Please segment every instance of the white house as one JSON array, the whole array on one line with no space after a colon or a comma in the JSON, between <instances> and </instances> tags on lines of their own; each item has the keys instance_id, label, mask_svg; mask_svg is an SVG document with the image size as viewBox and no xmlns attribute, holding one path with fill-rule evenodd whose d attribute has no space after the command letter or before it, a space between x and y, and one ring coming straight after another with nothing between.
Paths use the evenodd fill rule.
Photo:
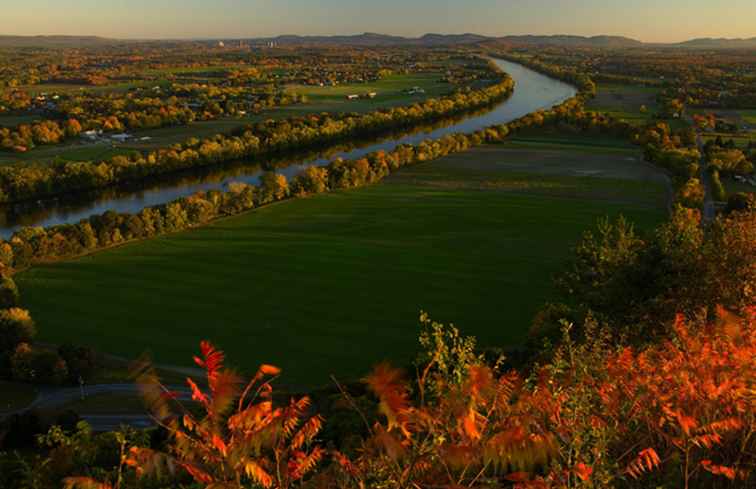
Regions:
<instances>
[{"instance_id":1,"label":"white house","mask_svg":"<svg viewBox=\"0 0 756 489\"><path fill-rule=\"evenodd\" d=\"M111 139L115 141L123 143L124 142L131 138L131 135L130 135L126 133L122 133L120 134L116 134L111 136Z\"/></svg>"},{"instance_id":2,"label":"white house","mask_svg":"<svg viewBox=\"0 0 756 489\"><path fill-rule=\"evenodd\" d=\"M94 130L89 130L82 133L81 132L81 137L88 140L92 141L96 141L100 135L102 131Z\"/></svg>"}]
</instances>

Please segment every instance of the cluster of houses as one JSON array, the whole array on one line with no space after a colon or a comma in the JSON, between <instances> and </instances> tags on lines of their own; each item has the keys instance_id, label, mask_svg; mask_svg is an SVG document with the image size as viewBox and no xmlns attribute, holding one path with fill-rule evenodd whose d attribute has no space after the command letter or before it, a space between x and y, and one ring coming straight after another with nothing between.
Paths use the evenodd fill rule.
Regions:
<instances>
[{"instance_id":1,"label":"cluster of houses","mask_svg":"<svg viewBox=\"0 0 756 489\"><path fill-rule=\"evenodd\" d=\"M734 178L737 181L741 183L748 184L754 187L756 187L756 177L748 177L740 175L735 175Z\"/></svg>"},{"instance_id":2,"label":"cluster of houses","mask_svg":"<svg viewBox=\"0 0 756 489\"><path fill-rule=\"evenodd\" d=\"M365 99L374 99L379 94L376 92L368 92L370 93L358 94L350 94L346 96L346 99L352 101L352 100Z\"/></svg>"},{"instance_id":3,"label":"cluster of houses","mask_svg":"<svg viewBox=\"0 0 756 489\"><path fill-rule=\"evenodd\" d=\"M102 130L89 130L81 133L81 138L89 142L102 142L123 143L136 138L130 134L126 133L122 133L109 135L104 134ZM142 142L150 141L153 138L146 136L137 139Z\"/></svg>"}]
</instances>

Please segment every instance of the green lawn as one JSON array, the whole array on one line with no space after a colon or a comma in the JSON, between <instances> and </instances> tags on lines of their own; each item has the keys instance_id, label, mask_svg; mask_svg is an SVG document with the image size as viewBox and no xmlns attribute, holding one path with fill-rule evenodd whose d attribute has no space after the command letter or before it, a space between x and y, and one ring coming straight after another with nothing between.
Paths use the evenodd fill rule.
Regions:
<instances>
[{"instance_id":1,"label":"green lawn","mask_svg":"<svg viewBox=\"0 0 756 489\"><path fill-rule=\"evenodd\" d=\"M416 352L417 318L421 308L440 321L453 322L486 345L503 346L521 343L537 308L555 295L550 278L561 269L581 234L603 216L624 214L644 229L664 218L664 179L639 161L639 153L526 148L485 147L407 169L378 185L281 203L221 221L201 229L129 245L70 262L37 267L16 277L26 307L31 309L43 341L89 343L105 351L132 357L150 349L159 363L188 365L200 339L211 339L227 352L231 362L249 371L263 361L284 367L284 383L309 386L326 383L331 372L343 379L360 377L376 362L385 359L408 363Z\"/></svg>"}]
</instances>

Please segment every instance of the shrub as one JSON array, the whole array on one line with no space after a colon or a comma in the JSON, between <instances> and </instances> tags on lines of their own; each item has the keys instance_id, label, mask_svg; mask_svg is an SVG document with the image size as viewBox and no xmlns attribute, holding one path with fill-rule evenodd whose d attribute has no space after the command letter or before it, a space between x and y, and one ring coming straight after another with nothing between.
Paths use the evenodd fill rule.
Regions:
<instances>
[{"instance_id":1,"label":"shrub","mask_svg":"<svg viewBox=\"0 0 756 489\"><path fill-rule=\"evenodd\" d=\"M6 309L16 307L18 306L20 297L18 289L12 278L4 275L0 281L0 309Z\"/></svg>"},{"instance_id":2,"label":"shrub","mask_svg":"<svg viewBox=\"0 0 756 489\"><path fill-rule=\"evenodd\" d=\"M65 362L56 352L32 349L28 344L23 343L19 345L11 358L11 365L14 379L19 381L40 384L48 384L59 385L65 383L68 379L68 370Z\"/></svg>"},{"instance_id":3,"label":"shrub","mask_svg":"<svg viewBox=\"0 0 756 489\"><path fill-rule=\"evenodd\" d=\"M34 338L36 334L36 330L34 324L28 311L17 308L8 309L0 311L0 352L13 352L19 344L26 343L30 343Z\"/></svg>"},{"instance_id":4,"label":"shrub","mask_svg":"<svg viewBox=\"0 0 756 489\"><path fill-rule=\"evenodd\" d=\"M67 344L58 348L58 354L65 362L68 368L69 380L74 383L78 383L80 378L86 380L90 378L96 371L98 364L95 352L91 348Z\"/></svg>"}]
</instances>

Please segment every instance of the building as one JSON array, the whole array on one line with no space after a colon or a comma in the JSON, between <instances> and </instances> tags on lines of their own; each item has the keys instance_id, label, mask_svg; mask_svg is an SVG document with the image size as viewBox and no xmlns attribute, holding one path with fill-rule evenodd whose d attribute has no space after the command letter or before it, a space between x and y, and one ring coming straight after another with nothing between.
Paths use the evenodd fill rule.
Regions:
<instances>
[{"instance_id":1,"label":"building","mask_svg":"<svg viewBox=\"0 0 756 489\"><path fill-rule=\"evenodd\" d=\"M111 139L117 142L123 143L124 142L131 138L131 135L130 135L126 133L122 133L120 134L116 134L111 136Z\"/></svg>"},{"instance_id":2,"label":"building","mask_svg":"<svg viewBox=\"0 0 756 489\"><path fill-rule=\"evenodd\" d=\"M82 133L81 132L81 137L90 141L96 141L100 136L102 132L97 130L89 130Z\"/></svg>"}]
</instances>

